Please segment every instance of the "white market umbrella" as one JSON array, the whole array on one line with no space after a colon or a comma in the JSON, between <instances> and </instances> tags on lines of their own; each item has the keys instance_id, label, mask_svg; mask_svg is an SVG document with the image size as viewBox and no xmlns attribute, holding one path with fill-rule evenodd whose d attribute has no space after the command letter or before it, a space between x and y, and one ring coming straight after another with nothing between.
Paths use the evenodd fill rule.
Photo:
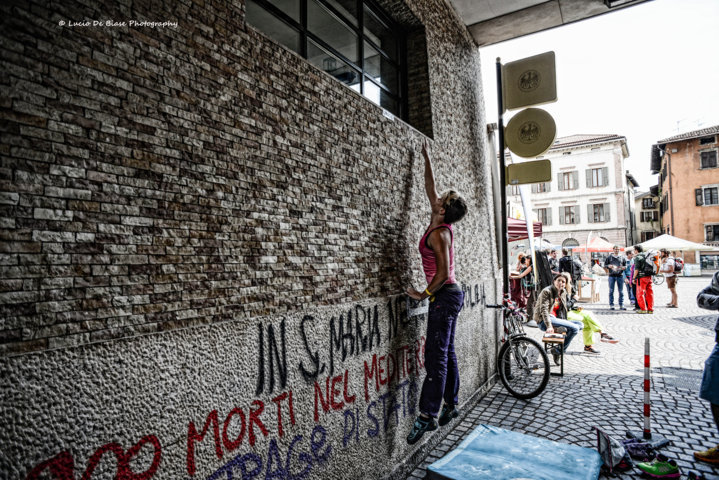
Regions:
<instances>
[{"instance_id":1,"label":"white market umbrella","mask_svg":"<svg viewBox=\"0 0 719 480\"><path fill-rule=\"evenodd\" d=\"M645 251L651 249L658 250L663 248L669 251L719 251L719 248L685 240L668 234L663 234L640 244Z\"/></svg>"}]
</instances>

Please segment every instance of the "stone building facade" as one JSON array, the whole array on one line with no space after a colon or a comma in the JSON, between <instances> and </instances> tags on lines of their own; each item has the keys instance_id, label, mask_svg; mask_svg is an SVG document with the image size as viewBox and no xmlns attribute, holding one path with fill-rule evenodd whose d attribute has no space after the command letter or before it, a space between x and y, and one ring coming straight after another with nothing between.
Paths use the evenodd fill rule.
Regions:
<instances>
[{"instance_id":1,"label":"stone building facade","mask_svg":"<svg viewBox=\"0 0 719 480\"><path fill-rule=\"evenodd\" d=\"M498 274L487 266L494 252L490 169L476 45L449 5L441 0L379 1L380 6L405 29L408 54L407 110L398 119L245 22L245 2L151 1L96 3L71 0L64 2L6 2L0 7L2 80L0 247L0 468L4 478L211 478L279 478L372 479L395 476L445 434L441 431L412 448L406 444L423 375L426 315L410 315L403 293L408 286L425 287L416 245L429 220L419 148L429 140L439 189L457 188L468 200L469 214L455 229L456 272L467 294L456 334L463 405L477 399L493 381L498 332L496 315L482 308L482 298L496 299ZM177 22L158 26L146 22Z\"/></svg>"},{"instance_id":2,"label":"stone building facade","mask_svg":"<svg viewBox=\"0 0 719 480\"><path fill-rule=\"evenodd\" d=\"M598 236L610 242L624 246L631 243L631 213L633 209L635 180L625 169L625 160L629 155L625 137L617 135L574 135L558 138L550 149L537 159L547 159L551 161L552 181L531 185L532 205L538 221L542 222L543 238L555 245L569 247L584 244L589 236L594 237ZM521 205L521 200L516 187L509 187L509 201ZM521 163L525 159L514 158Z\"/></svg>"}]
</instances>

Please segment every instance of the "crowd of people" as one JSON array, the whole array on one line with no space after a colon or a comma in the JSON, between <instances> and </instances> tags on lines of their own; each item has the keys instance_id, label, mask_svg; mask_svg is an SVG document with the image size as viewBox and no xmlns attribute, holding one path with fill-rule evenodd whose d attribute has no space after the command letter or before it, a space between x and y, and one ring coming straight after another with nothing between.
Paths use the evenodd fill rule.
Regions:
<instances>
[{"instance_id":1,"label":"crowd of people","mask_svg":"<svg viewBox=\"0 0 719 480\"><path fill-rule=\"evenodd\" d=\"M566 272L577 290L584 275L606 275L608 279L610 309L628 310L625 304L625 288L627 303L637 314L654 314L654 297L652 277L659 274L664 275L672 300L667 304L667 308L678 308L676 289L678 275L683 267L683 260L674 256L673 252L662 249L658 252L644 252L641 245L636 245L623 252L616 244L603 261L595 259L591 268L586 269L584 264L566 248L562 248L562 257L558 259L557 250L536 251L537 279L531 256L521 251L517 256L517 263L510 273L510 290L512 300L528 311L529 317L533 319L535 306L538 299L538 291L549 286L558 274ZM531 320L529 326L537 326ZM542 270L547 274L542 276Z\"/></svg>"},{"instance_id":2,"label":"crowd of people","mask_svg":"<svg viewBox=\"0 0 719 480\"><path fill-rule=\"evenodd\" d=\"M676 291L677 275L684 263L665 249L656 252L644 252L641 245L636 245L624 251L616 244L603 261L595 260L592 268L587 270L582 262L566 248L562 248L562 255L559 259L556 249L535 252L536 270L533 265L531 255L521 252L517 255L517 262L510 274L510 298L519 306L528 310L527 326L538 327L549 334L559 330L565 334L564 346L555 347L551 352L557 364L562 348L566 349L579 332L583 331L584 352L595 354L600 352L594 347L594 336L598 333L602 342L614 343L618 341L602 329L592 313L577 304L579 287L585 275L606 275L608 279L610 309L626 310L629 305L636 314L654 314L653 276L660 274L664 276L672 296L667 308L678 308ZM627 302L625 307L625 288Z\"/></svg>"}]
</instances>

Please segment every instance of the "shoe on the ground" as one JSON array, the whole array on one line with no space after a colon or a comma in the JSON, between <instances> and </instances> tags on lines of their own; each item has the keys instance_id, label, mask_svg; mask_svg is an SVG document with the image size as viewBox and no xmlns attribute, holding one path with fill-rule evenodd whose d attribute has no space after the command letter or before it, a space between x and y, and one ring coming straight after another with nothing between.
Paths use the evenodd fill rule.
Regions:
<instances>
[{"instance_id":1,"label":"shoe on the ground","mask_svg":"<svg viewBox=\"0 0 719 480\"><path fill-rule=\"evenodd\" d=\"M532 319L533 320L530 320L525 324L527 327L538 328L538 325L536 321Z\"/></svg>"},{"instance_id":2,"label":"shoe on the ground","mask_svg":"<svg viewBox=\"0 0 719 480\"><path fill-rule=\"evenodd\" d=\"M615 307L611 305L610 306L610 310L615 310Z\"/></svg>"},{"instance_id":3,"label":"shoe on the ground","mask_svg":"<svg viewBox=\"0 0 719 480\"><path fill-rule=\"evenodd\" d=\"M690 471L688 475L688 478L691 480L706 480L706 478L702 473L698 472Z\"/></svg>"},{"instance_id":4,"label":"shoe on the ground","mask_svg":"<svg viewBox=\"0 0 719 480\"><path fill-rule=\"evenodd\" d=\"M449 405L445 404L442 409L438 419L439 426L443 426L449 423L452 419L456 418L459 414L458 409L453 405Z\"/></svg>"},{"instance_id":5,"label":"shoe on the ground","mask_svg":"<svg viewBox=\"0 0 719 480\"><path fill-rule=\"evenodd\" d=\"M668 308L678 308L678 306L676 305L667 305Z\"/></svg>"},{"instance_id":6,"label":"shoe on the ground","mask_svg":"<svg viewBox=\"0 0 719 480\"><path fill-rule=\"evenodd\" d=\"M652 310L648 310L643 313L647 314L654 314L654 311Z\"/></svg>"},{"instance_id":7,"label":"shoe on the ground","mask_svg":"<svg viewBox=\"0 0 719 480\"><path fill-rule=\"evenodd\" d=\"M634 311L638 314L644 314L649 313L646 310L638 309Z\"/></svg>"},{"instance_id":8,"label":"shoe on the ground","mask_svg":"<svg viewBox=\"0 0 719 480\"><path fill-rule=\"evenodd\" d=\"M594 346L589 345L585 345L584 348L584 352L587 353L599 354L600 352L597 350L592 347Z\"/></svg>"},{"instance_id":9,"label":"shoe on the ground","mask_svg":"<svg viewBox=\"0 0 719 480\"><path fill-rule=\"evenodd\" d=\"M719 464L719 446L715 446L705 451L694 452L694 457L698 460L709 463L714 464Z\"/></svg>"},{"instance_id":10,"label":"shoe on the ground","mask_svg":"<svg viewBox=\"0 0 719 480\"><path fill-rule=\"evenodd\" d=\"M681 474L675 460L669 460L664 454L659 454L652 463L645 462L637 463L637 467L647 475L652 478L679 478Z\"/></svg>"},{"instance_id":11,"label":"shoe on the ground","mask_svg":"<svg viewBox=\"0 0 719 480\"><path fill-rule=\"evenodd\" d=\"M614 344L619 342L619 340L618 340L606 333L601 333L600 338L602 342Z\"/></svg>"},{"instance_id":12,"label":"shoe on the ground","mask_svg":"<svg viewBox=\"0 0 719 480\"><path fill-rule=\"evenodd\" d=\"M412 429L407 437L407 443L411 445L417 443L426 431L431 431L438 429L437 422L433 418L429 418L425 419L420 416L418 416L413 425Z\"/></svg>"},{"instance_id":13,"label":"shoe on the ground","mask_svg":"<svg viewBox=\"0 0 719 480\"><path fill-rule=\"evenodd\" d=\"M621 307L620 305L619 310L624 311L628 310L627 309L626 307L622 306Z\"/></svg>"},{"instance_id":14,"label":"shoe on the ground","mask_svg":"<svg viewBox=\"0 0 719 480\"><path fill-rule=\"evenodd\" d=\"M554 347L551 351L554 363L558 366L560 366L560 362L561 352L560 347Z\"/></svg>"}]
</instances>

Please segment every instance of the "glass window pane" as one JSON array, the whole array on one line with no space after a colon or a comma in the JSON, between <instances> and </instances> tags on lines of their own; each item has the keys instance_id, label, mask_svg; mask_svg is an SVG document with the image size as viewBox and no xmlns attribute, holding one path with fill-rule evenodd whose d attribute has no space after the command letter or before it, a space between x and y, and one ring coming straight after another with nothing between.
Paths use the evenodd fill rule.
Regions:
<instances>
[{"instance_id":1,"label":"glass window pane","mask_svg":"<svg viewBox=\"0 0 719 480\"><path fill-rule=\"evenodd\" d=\"M307 25L310 32L316 35L334 49L346 57L352 62L358 63L358 42L357 35L346 25L324 7L314 0L309 0L307 6Z\"/></svg>"},{"instance_id":2,"label":"glass window pane","mask_svg":"<svg viewBox=\"0 0 719 480\"><path fill-rule=\"evenodd\" d=\"M265 10L258 4L252 0L248 0L246 4L246 22L256 28L275 41L298 53L300 52L300 37L299 32L269 12Z\"/></svg>"},{"instance_id":3,"label":"glass window pane","mask_svg":"<svg viewBox=\"0 0 719 480\"><path fill-rule=\"evenodd\" d=\"M378 83L382 84L393 94L398 94L398 73L397 68L393 65L375 49L369 43L364 42L364 53L365 61L364 65L365 73L374 79Z\"/></svg>"},{"instance_id":4,"label":"glass window pane","mask_svg":"<svg viewBox=\"0 0 719 480\"><path fill-rule=\"evenodd\" d=\"M355 90L359 92L360 76L358 71L354 69L334 55L321 47L313 41L309 40L307 50L308 61L312 64L328 73L349 86L356 86Z\"/></svg>"},{"instance_id":5,"label":"glass window pane","mask_svg":"<svg viewBox=\"0 0 719 480\"><path fill-rule=\"evenodd\" d=\"M293 19L299 23L300 21L300 0L269 0L273 5L285 13Z\"/></svg>"},{"instance_id":6,"label":"glass window pane","mask_svg":"<svg viewBox=\"0 0 719 480\"><path fill-rule=\"evenodd\" d=\"M358 27L357 2L356 0L325 0L325 2L329 4L333 7L350 22L353 26Z\"/></svg>"},{"instance_id":7,"label":"glass window pane","mask_svg":"<svg viewBox=\"0 0 719 480\"><path fill-rule=\"evenodd\" d=\"M371 81L365 79L364 86L364 95L369 99L395 115L399 116L399 102Z\"/></svg>"},{"instance_id":8,"label":"glass window pane","mask_svg":"<svg viewBox=\"0 0 719 480\"><path fill-rule=\"evenodd\" d=\"M376 44L394 61L398 61L398 45L397 38L394 32L386 25L365 5L364 8L364 32L367 37Z\"/></svg>"}]
</instances>

